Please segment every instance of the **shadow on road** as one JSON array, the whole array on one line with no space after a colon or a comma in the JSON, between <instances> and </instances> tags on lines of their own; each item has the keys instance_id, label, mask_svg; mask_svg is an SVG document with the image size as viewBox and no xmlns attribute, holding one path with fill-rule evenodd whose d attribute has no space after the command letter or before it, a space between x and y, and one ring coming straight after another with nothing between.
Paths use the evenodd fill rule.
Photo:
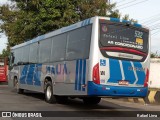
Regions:
<instances>
[{"instance_id":1,"label":"shadow on road","mask_svg":"<svg viewBox=\"0 0 160 120\"><path fill-rule=\"evenodd\" d=\"M76 99L69 99L67 103L61 104L62 105L66 106L72 109L77 109L78 107L78 110L112 110L114 111L118 109L125 110L127 109L135 111L139 110L141 109L132 108L134 107L129 107L125 106L125 102L124 101L122 105L117 104L113 102L109 102L112 101L112 100L113 99L109 98L108 97L109 101L107 101L107 98L104 102L103 98L100 103L97 105L87 105L83 103L82 99L74 98ZM26 91L22 94L29 97L31 97L45 101L45 95L41 93L30 91ZM56 104L58 104L57 102ZM52 105L51 103L50 105Z\"/></svg>"},{"instance_id":2,"label":"shadow on road","mask_svg":"<svg viewBox=\"0 0 160 120\"><path fill-rule=\"evenodd\" d=\"M123 106L118 104L116 104L112 102L102 100L98 105L89 105L83 104L82 100L78 99L69 99L69 101L65 104L56 104L57 106L63 108L59 111L56 111L54 108L55 108L55 104L47 104L50 106L53 106L53 111L51 109L49 110L51 111L46 113L51 114L54 116L59 117L61 116L66 117L100 117L125 117L136 116L136 112L132 112L135 111L140 111L140 109L136 109L132 107L126 107L124 104ZM28 91L23 94L29 97L32 97L37 99L44 100L45 98L44 94L38 93L32 93ZM63 110L67 108L67 112L66 110Z\"/></svg>"},{"instance_id":3,"label":"shadow on road","mask_svg":"<svg viewBox=\"0 0 160 120\"><path fill-rule=\"evenodd\" d=\"M3 85L8 85L8 82L0 82L0 86Z\"/></svg>"},{"instance_id":4,"label":"shadow on road","mask_svg":"<svg viewBox=\"0 0 160 120\"><path fill-rule=\"evenodd\" d=\"M112 102L112 100L115 101L115 99L109 98L106 98L104 102L103 98L100 103L97 105L87 105L82 103L84 102L80 99L76 98L77 99L69 99L67 103L61 105L69 106L67 107L74 109L78 108L80 110L92 110L94 109L99 110L97 109L106 110L104 109L110 110L114 110L118 109L125 110L127 109L135 111L137 110L141 110L139 109L138 109L131 107L127 107L129 106L125 105L125 102L117 103ZM45 95L41 93L37 92L36 92L25 90L23 94L22 95L32 98L34 98L44 101L45 99ZM4 90L11 89L9 90L13 93L16 93L16 90L14 89L9 88L6 84L5 86L4 84L3 89ZM108 99L108 101L106 100ZM50 105L52 105L51 103ZM117 100L118 102L118 99Z\"/></svg>"},{"instance_id":5,"label":"shadow on road","mask_svg":"<svg viewBox=\"0 0 160 120\"><path fill-rule=\"evenodd\" d=\"M29 91L24 91L24 94L17 94L15 88L14 90L10 88L6 85L2 85L4 86L0 88L1 92L5 94L10 94L15 96L16 98L16 93L18 97L21 96L23 96L21 97L28 100L27 104L28 103L32 103L30 102L34 101L33 103L38 102L33 110L45 111L48 110L48 114L53 114L58 117L62 116L68 116L83 117L87 116L91 117L103 116L107 117L108 116L124 116L126 117L130 115L133 116L133 113L129 112L130 111L140 111L140 109L133 107L129 107L124 103L126 102L117 102L118 100L115 102L114 103L115 99L108 98L108 100L103 100L97 105L89 105L83 104L82 100L77 98L75 99L69 99L69 101L65 104L49 104L44 102L40 102L45 100L45 95L41 93ZM34 108L34 105L33 106Z\"/></svg>"},{"instance_id":6,"label":"shadow on road","mask_svg":"<svg viewBox=\"0 0 160 120\"><path fill-rule=\"evenodd\" d=\"M43 100L44 101L45 99L45 95L42 93L36 92L25 90L23 94L24 95L29 97L33 97L37 99Z\"/></svg>"}]
</instances>

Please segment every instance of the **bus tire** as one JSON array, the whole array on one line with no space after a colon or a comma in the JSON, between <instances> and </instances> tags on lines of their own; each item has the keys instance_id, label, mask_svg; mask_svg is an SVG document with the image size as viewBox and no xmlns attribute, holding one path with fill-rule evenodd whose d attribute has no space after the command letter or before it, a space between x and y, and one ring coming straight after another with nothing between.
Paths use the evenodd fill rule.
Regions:
<instances>
[{"instance_id":1,"label":"bus tire","mask_svg":"<svg viewBox=\"0 0 160 120\"><path fill-rule=\"evenodd\" d=\"M53 89L52 84L49 80L46 84L45 91L45 99L47 103L56 103L56 99L54 95L53 94Z\"/></svg>"},{"instance_id":2,"label":"bus tire","mask_svg":"<svg viewBox=\"0 0 160 120\"><path fill-rule=\"evenodd\" d=\"M15 87L18 94L23 94L24 93L24 89L19 88L19 86L17 78L14 78L14 87Z\"/></svg>"},{"instance_id":3,"label":"bus tire","mask_svg":"<svg viewBox=\"0 0 160 120\"><path fill-rule=\"evenodd\" d=\"M84 104L89 105L94 105L98 104L101 100L101 98L99 97L87 97L83 98L83 100Z\"/></svg>"}]
</instances>

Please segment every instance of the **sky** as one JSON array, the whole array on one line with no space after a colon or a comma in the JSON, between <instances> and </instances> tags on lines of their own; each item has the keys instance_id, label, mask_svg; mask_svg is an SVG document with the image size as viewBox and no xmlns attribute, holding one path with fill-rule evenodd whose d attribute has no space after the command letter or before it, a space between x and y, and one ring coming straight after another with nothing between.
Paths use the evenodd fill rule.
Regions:
<instances>
[{"instance_id":1,"label":"sky","mask_svg":"<svg viewBox=\"0 0 160 120\"><path fill-rule=\"evenodd\" d=\"M146 26L147 27L149 27L151 31L151 51L155 53L157 52L160 56L160 5L160 0L110 0L111 3L117 3L116 5L116 9L118 9L123 17L126 13L127 14L131 17L130 18L136 19L138 22L139 23ZM0 54L2 51L6 46L7 41L7 37L4 35L3 34L0 38ZM0 5L1 5L7 2L7 0L0 0Z\"/></svg>"},{"instance_id":2,"label":"sky","mask_svg":"<svg viewBox=\"0 0 160 120\"><path fill-rule=\"evenodd\" d=\"M1 54L3 49L6 49L7 44L8 40L7 42L7 38L4 34L0 34L0 54ZM0 5L7 3L7 0L0 0Z\"/></svg>"}]
</instances>

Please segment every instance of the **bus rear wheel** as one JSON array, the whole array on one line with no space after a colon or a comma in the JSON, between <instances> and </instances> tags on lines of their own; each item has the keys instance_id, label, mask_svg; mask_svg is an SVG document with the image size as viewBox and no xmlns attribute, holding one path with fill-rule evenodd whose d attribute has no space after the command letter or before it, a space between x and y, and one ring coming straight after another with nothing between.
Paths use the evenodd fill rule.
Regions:
<instances>
[{"instance_id":1,"label":"bus rear wheel","mask_svg":"<svg viewBox=\"0 0 160 120\"><path fill-rule=\"evenodd\" d=\"M54 95L53 94L53 90L52 83L50 81L46 83L45 94L45 98L46 102L51 103L55 103L56 101L56 99Z\"/></svg>"},{"instance_id":2,"label":"bus rear wheel","mask_svg":"<svg viewBox=\"0 0 160 120\"><path fill-rule=\"evenodd\" d=\"M94 105L98 104L101 100L101 98L99 97L87 97L83 98L83 100L84 104L89 105Z\"/></svg>"},{"instance_id":3,"label":"bus rear wheel","mask_svg":"<svg viewBox=\"0 0 160 120\"><path fill-rule=\"evenodd\" d=\"M19 88L19 84L17 78L14 78L14 87L15 87L18 94L23 94L24 93L24 89Z\"/></svg>"}]
</instances>

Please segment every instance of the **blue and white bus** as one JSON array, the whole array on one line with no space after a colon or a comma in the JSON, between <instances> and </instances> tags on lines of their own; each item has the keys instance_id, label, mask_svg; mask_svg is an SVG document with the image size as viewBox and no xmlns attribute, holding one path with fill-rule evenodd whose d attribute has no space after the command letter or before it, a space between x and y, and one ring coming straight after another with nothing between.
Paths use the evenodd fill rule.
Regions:
<instances>
[{"instance_id":1,"label":"blue and white bus","mask_svg":"<svg viewBox=\"0 0 160 120\"><path fill-rule=\"evenodd\" d=\"M97 104L99 103L102 97L143 97L147 96L148 86L150 52L150 47L149 30L141 25L139 24L128 21L115 18L100 17L96 16L74 24L43 35L21 44L15 46L11 48L9 79L9 85L16 88L18 93L21 93L25 90L35 91L44 93L47 103L61 102L65 101L69 98L81 98L84 103Z\"/></svg>"}]
</instances>

